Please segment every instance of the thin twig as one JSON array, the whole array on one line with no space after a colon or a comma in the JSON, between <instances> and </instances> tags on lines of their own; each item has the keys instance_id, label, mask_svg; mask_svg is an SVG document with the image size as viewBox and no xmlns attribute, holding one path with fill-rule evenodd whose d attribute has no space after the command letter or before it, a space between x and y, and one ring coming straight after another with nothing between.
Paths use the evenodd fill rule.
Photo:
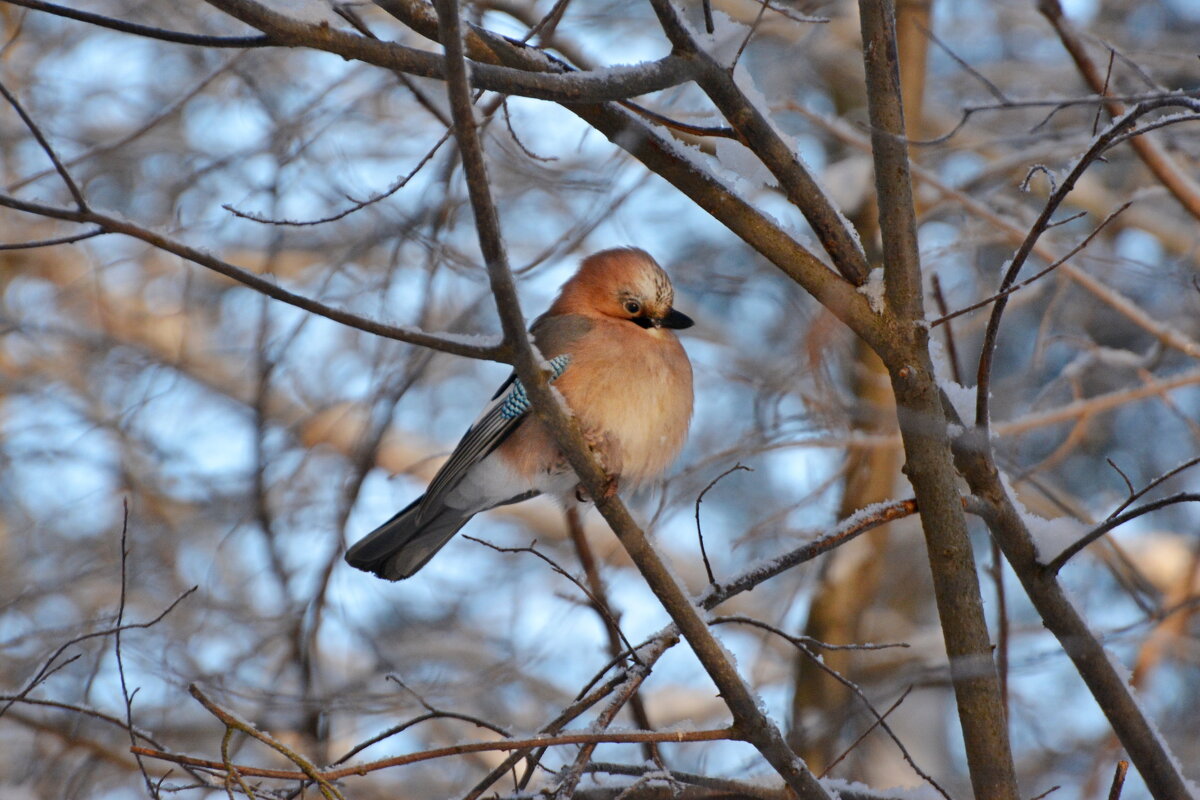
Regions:
<instances>
[{"instance_id":1,"label":"thin twig","mask_svg":"<svg viewBox=\"0 0 1200 800\"><path fill-rule=\"evenodd\" d=\"M697 534L700 550L710 586L716 586L716 581L706 550L700 520L700 506L707 492L725 477L736 471L754 472L752 468L737 463L732 467L726 470L711 481L698 495L695 504L695 517Z\"/></svg>"},{"instance_id":2,"label":"thin twig","mask_svg":"<svg viewBox=\"0 0 1200 800\"><path fill-rule=\"evenodd\" d=\"M1131 502L1135 499L1135 490L1129 476L1110 458L1106 457L1106 461L1120 476L1124 482L1128 491L1129 497L1125 503L1116 509L1110 517L1114 514L1119 512Z\"/></svg>"},{"instance_id":3,"label":"thin twig","mask_svg":"<svg viewBox=\"0 0 1200 800\"><path fill-rule=\"evenodd\" d=\"M876 723L888 736L899 750L904 759L918 776L925 781L947 800L952 800L947 792L938 784L936 780L917 764L903 743L886 722L885 717L892 709L881 715L859 686L828 665L809 648L805 637L796 637L760 620L742 616L736 616L723 619L760 628L783 638L789 642L819 669L844 686L862 702L867 710L875 719ZM876 646L864 649L880 649ZM902 643L896 646L909 647ZM907 692L899 699L902 701Z\"/></svg>"},{"instance_id":4,"label":"thin twig","mask_svg":"<svg viewBox=\"0 0 1200 800\"><path fill-rule=\"evenodd\" d=\"M591 684L579 693L573 702L552 720L540 729L539 733L543 735L554 735L561 732L564 727L602 699L622 690L631 681L637 681L638 685L645 676L638 677L640 673L645 671L634 669L627 673L616 676L603 685L589 692ZM514 768L519 761L532 755L530 759L531 763L537 763L546 748L529 748L514 751L481 780L464 796L461 800L476 800L505 774ZM642 654L645 664L653 664L670 645L664 641L659 641L654 652Z\"/></svg>"},{"instance_id":5,"label":"thin twig","mask_svg":"<svg viewBox=\"0 0 1200 800\"><path fill-rule=\"evenodd\" d=\"M1135 139L1131 144L1134 152L1183 208L1195 219L1200 219L1200 187L1185 168L1153 137ZM1079 35L1064 14L1059 0L1038 0L1037 7L1054 29L1082 77L1092 90L1102 97L1110 115L1116 118L1126 113L1125 105L1120 98L1108 96L1108 76L1101 78L1100 73L1083 44ZM1109 72L1115 51L1110 47Z\"/></svg>"},{"instance_id":6,"label":"thin twig","mask_svg":"<svg viewBox=\"0 0 1200 800\"><path fill-rule=\"evenodd\" d=\"M365 332L461 356L509 363L509 348L502 344L476 344L424 332L417 329L380 323L290 291L272 281L152 230L121 219L91 210L78 211L26 201L0 193L0 206L50 218L97 225L109 232L131 237L225 276L269 297Z\"/></svg>"},{"instance_id":7,"label":"thin twig","mask_svg":"<svg viewBox=\"0 0 1200 800\"><path fill-rule=\"evenodd\" d=\"M1105 96L1109 94L1109 87L1113 69L1115 56L1115 50L1109 47L1109 56L1105 75L1103 85L1098 94ZM1094 137L1098 131L1104 106L1098 104L1095 110L1091 134Z\"/></svg>"},{"instance_id":8,"label":"thin twig","mask_svg":"<svg viewBox=\"0 0 1200 800\"><path fill-rule=\"evenodd\" d=\"M986 327L977 370L977 387L975 425L985 432L989 426L991 370L1002 316L1007 304L1006 291L1012 286L1038 240L1045 231L1054 213L1088 168L1099 159L1131 129L1139 119L1155 111L1170 107L1182 107L1195 111L1200 105L1197 101L1183 97L1171 97L1160 100L1141 103L1111 123L1091 144L1046 201L1042 211L1016 252L1001 282L999 291ZM1172 121L1182 121L1181 117Z\"/></svg>"},{"instance_id":9,"label":"thin twig","mask_svg":"<svg viewBox=\"0 0 1200 800\"><path fill-rule=\"evenodd\" d=\"M1147 313L1126 296L1099 281L1095 277L1067 262L1060 269L1078 285L1126 319L1148 333L1158 341L1193 358L1200 358L1200 344L1174 326L1166 324ZM1019 245L1028 234L1028 227L997 213L990 204L984 203L942 180L936 173L913 163L913 175L927 185L935 188L944 199L950 200L980 219L996 227L1012 242ZM842 121L815 113L802 105L788 102L785 107L811 121L860 151L869 152L870 145L866 137ZM1046 262L1056 261L1059 256L1039 240L1032 250ZM1164 95L1159 93L1151 97L1137 100L1162 100Z\"/></svg>"},{"instance_id":10,"label":"thin twig","mask_svg":"<svg viewBox=\"0 0 1200 800\"><path fill-rule=\"evenodd\" d=\"M4 84L0 81L0 93L15 110L40 147L50 160L63 182L74 199L77 210L84 213L88 210L88 205L80 189L36 123L23 107L14 94L10 92Z\"/></svg>"},{"instance_id":11,"label":"thin twig","mask_svg":"<svg viewBox=\"0 0 1200 800\"><path fill-rule=\"evenodd\" d=\"M65 7L40 0L3 0L10 4L41 11L58 16L88 23L96 26L157 40L203 47L242 48L263 47L273 43L272 37L264 35L233 37L212 36L186 33L137 24L118 19Z\"/></svg>"},{"instance_id":12,"label":"thin twig","mask_svg":"<svg viewBox=\"0 0 1200 800\"><path fill-rule=\"evenodd\" d=\"M64 666L78 659L79 655L74 656L62 663L56 664L57 659L70 647L87 640L114 634L118 628L124 630L149 628L162 620L179 604L200 587L193 586L182 593L154 618L143 623L125 623L117 627L90 632L73 638L62 644L44 663L37 673L29 680L24 688L14 695L7 696L4 707L0 707L0 718L4 715L13 704L24 700L27 694Z\"/></svg>"},{"instance_id":13,"label":"thin twig","mask_svg":"<svg viewBox=\"0 0 1200 800\"><path fill-rule=\"evenodd\" d=\"M622 106L655 123L671 130L693 136L704 138L723 138L739 140L738 132L727 126L702 126L681 122L631 101L620 101Z\"/></svg>"},{"instance_id":14,"label":"thin twig","mask_svg":"<svg viewBox=\"0 0 1200 800\"><path fill-rule=\"evenodd\" d=\"M390 186L381 192L372 195L364 200L356 201L349 207L324 217L308 220L275 219L251 212L239 210L231 204L222 204L222 208L236 217L263 224L293 227L305 227L316 226L340 220L367 207L390 197L408 184L434 156L440 148L452 136L453 130L447 130L408 173L398 179Z\"/></svg>"},{"instance_id":15,"label":"thin twig","mask_svg":"<svg viewBox=\"0 0 1200 800\"><path fill-rule=\"evenodd\" d=\"M1012 102L995 83L990 80L961 57L927 27L918 21L914 20L913 25L925 36L945 53L966 72L982 84L985 88L1002 106L1007 107L1012 106Z\"/></svg>"},{"instance_id":16,"label":"thin twig","mask_svg":"<svg viewBox=\"0 0 1200 800\"><path fill-rule=\"evenodd\" d=\"M497 733L506 738L511 738L512 734L504 729L478 717L461 713L438 710L426 705L430 710L426 713L391 727L356 745L339 758L332 762L331 766L335 766L345 763L362 751L370 747L407 730L416 725L430 720L441 719L453 719L467 722Z\"/></svg>"},{"instance_id":17,"label":"thin twig","mask_svg":"<svg viewBox=\"0 0 1200 800\"><path fill-rule=\"evenodd\" d=\"M769 560L763 564L749 569L718 587L712 587L697 600L703 608L710 610L734 596L751 589L769 579L835 548L880 525L915 514L918 509L915 499L906 499L875 505L846 519L824 536Z\"/></svg>"},{"instance_id":18,"label":"thin twig","mask_svg":"<svg viewBox=\"0 0 1200 800\"><path fill-rule=\"evenodd\" d=\"M1050 574L1057 574L1067 561L1090 544L1117 527L1135 518L1167 506L1185 502L1200 502L1200 493L1183 492L1158 500L1149 502L1121 514L1107 519L1064 550L1044 567Z\"/></svg>"},{"instance_id":19,"label":"thin twig","mask_svg":"<svg viewBox=\"0 0 1200 800\"><path fill-rule=\"evenodd\" d=\"M54 238L24 242L0 244L0 251L24 250L55 246L65 244L69 244L104 235L110 232L100 229L82 233Z\"/></svg>"},{"instance_id":20,"label":"thin twig","mask_svg":"<svg viewBox=\"0 0 1200 800\"><path fill-rule=\"evenodd\" d=\"M765 1L760 3L760 7L755 18L749 27L736 52L728 68L729 75L733 75L743 53L756 32L767 9L767 4ZM705 0L705 7L708 11L708 0ZM707 31L711 34L713 32L711 28ZM711 19L707 20L711 23Z\"/></svg>"},{"instance_id":21,"label":"thin twig","mask_svg":"<svg viewBox=\"0 0 1200 800\"><path fill-rule=\"evenodd\" d=\"M633 647L620 628L610 609L597 598L588 587L558 564L550 557L535 548L536 540L526 547L504 547L463 533L464 538L502 553L528 553L533 555L549 565L553 571L565 578L578 588L588 599L596 610L603 615L607 624L612 626L636 662L637 657Z\"/></svg>"},{"instance_id":22,"label":"thin twig","mask_svg":"<svg viewBox=\"0 0 1200 800\"><path fill-rule=\"evenodd\" d=\"M566 511L565 518L569 535L574 546L594 601L592 605L604 623L607 635L609 656L615 658L627 651L636 659L636 649L630 648L619 626L620 616L611 603L583 526L578 505L571 505ZM630 696L630 707L635 723L640 728L648 730L653 728L640 692L636 692ZM644 754L647 760L658 762L661 758L652 742L644 745Z\"/></svg>"},{"instance_id":23,"label":"thin twig","mask_svg":"<svg viewBox=\"0 0 1200 800\"><path fill-rule=\"evenodd\" d=\"M1106 800L1119 800L1121 794L1128 769L1129 763L1124 760L1119 760L1115 769L1112 783Z\"/></svg>"},{"instance_id":24,"label":"thin twig","mask_svg":"<svg viewBox=\"0 0 1200 800\"><path fill-rule=\"evenodd\" d=\"M114 635L114 654L118 670L119 680L126 713L126 725L131 746L137 746L137 741L134 733L133 712L133 695L129 692L121 649L121 636L127 599L128 577L128 563L129 549L128 545L129 509L128 498L123 498L122 503L123 513L121 533L119 542L120 552L120 585L119 600ZM135 759L150 796L156 800L159 796L140 755L135 754Z\"/></svg>"},{"instance_id":25,"label":"thin twig","mask_svg":"<svg viewBox=\"0 0 1200 800\"><path fill-rule=\"evenodd\" d=\"M521 739L467 743L432 749L341 768L310 772L303 771L263 768L246 765L234 765L243 776L302 781L318 779L328 785L334 781L353 776L361 776L384 769L469 753L522 750L545 746L566 746L596 743L628 744L645 742L676 743L722 741L739 741L743 739L734 727L716 729L684 730L656 732L637 731L592 733L588 732L576 732L554 736L538 736ZM226 768L222 762L205 759L138 746L130 750L145 756L182 765L224 772Z\"/></svg>"},{"instance_id":26,"label":"thin twig","mask_svg":"<svg viewBox=\"0 0 1200 800\"><path fill-rule=\"evenodd\" d=\"M1148 483L1140 490L1135 492L1127 476L1111 460L1107 461L1124 479L1130 493L1127 499L1105 518L1111 520L1126 509L1130 505L1145 494L1171 478L1200 463L1200 456L1188 460L1164 473Z\"/></svg>"},{"instance_id":27,"label":"thin twig","mask_svg":"<svg viewBox=\"0 0 1200 800\"><path fill-rule=\"evenodd\" d=\"M1041 279L1058 268L1089 245L1096 236L1111 222L1133 204L1132 200L1124 203L1110 213L1082 240L1068 252L1034 275L989 297L948 314L944 314L930 323L931 327L939 326L955 318L997 302Z\"/></svg>"},{"instance_id":28,"label":"thin twig","mask_svg":"<svg viewBox=\"0 0 1200 800\"><path fill-rule=\"evenodd\" d=\"M740 614L713 617L709 624L744 624L766 630L788 641L798 647L814 647L826 650L851 651L871 651L911 647L910 643L902 642L881 643L837 644L822 641L806 635L793 635L760 620Z\"/></svg>"},{"instance_id":29,"label":"thin twig","mask_svg":"<svg viewBox=\"0 0 1200 800\"><path fill-rule=\"evenodd\" d=\"M651 774L668 779L675 783L691 785L708 789L730 798L754 798L758 800L788 800L789 796L784 789L766 787L750 780L741 781L673 770L664 772L656 766L645 764L623 764L608 762L592 762L585 770L589 773L600 773L630 776L646 776Z\"/></svg>"},{"instance_id":30,"label":"thin twig","mask_svg":"<svg viewBox=\"0 0 1200 800\"><path fill-rule=\"evenodd\" d=\"M296 780L311 780L316 783L322 795L327 800L344 800L340 791L330 783L332 779L327 777L302 755L245 721L224 710L204 694L195 683L188 686L189 694L226 726L230 730L237 730L261 742L282 755L301 769ZM234 775L253 775L247 768L230 764L227 760L222 763L222 767L228 770L233 770ZM132 752L147 755L146 748L132 747ZM157 759L162 756L153 754Z\"/></svg>"},{"instance_id":31,"label":"thin twig","mask_svg":"<svg viewBox=\"0 0 1200 800\"><path fill-rule=\"evenodd\" d=\"M651 669L650 663L640 663L631 669L625 682L616 690L606 706L601 710L592 726L595 731L607 729L625 704L636 698L644 680L649 677ZM572 764L560 773L560 779L554 795L560 798L569 798L573 795L586 767L595 751L596 744L590 743L581 747ZM539 763L541 752L531 760L517 787L523 791L533 776L533 768ZM656 658L668 648L668 638L651 647L649 653ZM656 747L649 761L661 769L666 769L660 753Z\"/></svg>"},{"instance_id":32,"label":"thin twig","mask_svg":"<svg viewBox=\"0 0 1200 800\"><path fill-rule=\"evenodd\" d=\"M953 327L947 324L944 329L947 359L949 363L952 381L962 386L962 377L956 342L953 332ZM949 311L943 291L939 275L935 272L931 277L931 285L933 298L941 318L947 318Z\"/></svg>"},{"instance_id":33,"label":"thin twig","mask_svg":"<svg viewBox=\"0 0 1200 800\"><path fill-rule=\"evenodd\" d=\"M858 745L878 727L899 707L911 692L914 687L910 684L895 702L875 720L839 755L828 764L819 776L822 778L826 777L832 769L858 747Z\"/></svg>"}]
</instances>

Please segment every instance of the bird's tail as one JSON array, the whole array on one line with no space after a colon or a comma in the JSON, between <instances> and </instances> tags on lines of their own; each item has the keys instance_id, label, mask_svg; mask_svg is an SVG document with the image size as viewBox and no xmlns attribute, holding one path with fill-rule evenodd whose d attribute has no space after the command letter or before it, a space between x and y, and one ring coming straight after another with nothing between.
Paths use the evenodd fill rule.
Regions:
<instances>
[{"instance_id":1,"label":"bird's tail","mask_svg":"<svg viewBox=\"0 0 1200 800\"><path fill-rule=\"evenodd\" d=\"M422 518L420 507L423 495L347 550L344 558L349 565L388 580L395 581L410 577L418 571L463 527L473 514L443 506L432 515Z\"/></svg>"}]
</instances>

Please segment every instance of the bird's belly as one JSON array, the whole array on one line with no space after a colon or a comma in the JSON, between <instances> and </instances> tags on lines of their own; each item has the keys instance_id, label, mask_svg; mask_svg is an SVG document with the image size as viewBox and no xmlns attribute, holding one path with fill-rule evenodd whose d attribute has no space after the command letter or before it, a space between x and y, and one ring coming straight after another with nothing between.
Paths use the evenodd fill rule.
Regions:
<instances>
[{"instance_id":1,"label":"bird's belly","mask_svg":"<svg viewBox=\"0 0 1200 800\"><path fill-rule=\"evenodd\" d=\"M563 393L588 432L601 438L600 449L605 450L604 440L617 450L618 464L605 464L607 469L620 474L623 482L636 484L658 476L670 465L683 445L692 411L692 385L690 368L673 369L664 359L642 359L636 368L630 367L628 360L596 368L604 372L603 380L588 381L588 387L564 386Z\"/></svg>"}]
</instances>

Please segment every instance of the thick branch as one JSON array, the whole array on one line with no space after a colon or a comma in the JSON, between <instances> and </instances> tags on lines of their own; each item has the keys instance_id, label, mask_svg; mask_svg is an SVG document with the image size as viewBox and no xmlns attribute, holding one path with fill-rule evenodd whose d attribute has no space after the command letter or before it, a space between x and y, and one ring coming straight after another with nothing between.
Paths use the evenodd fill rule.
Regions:
<instances>
[{"instance_id":1,"label":"thick branch","mask_svg":"<svg viewBox=\"0 0 1200 800\"><path fill-rule=\"evenodd\" d=\"M855 285L862 285L867 279L869 266L861 245L851 231L850 223L836 208L795 152L795 147L784 140L764 113L753 104L734 80L733 73L699 46L669 0L652 0L652 4L664 29L675 48L696 61L702 68L696 78L701 87L747 145L778 180L787 197L803 214L843 277Z\"/></svg>"},{"instance_id":2,"label":"thick branch","mask_svg":"<svg viewBox=\"0 0 1200 800\"><path fill-rule=\"evenodd\" d=\"M1055 636L1089 689L1156 800L1179 800L1192 797L1167 747L1149 721L1127 682L1067 596L1053 572L1040 564L1034 540L1003 485L991 459L990 446L976 432L973 440L958 442L956 448L957 462L973 493L979 498L983 517L1046 627Z\"/></svg>"},{"instance_id":3,"label":"thick branch","mask_svg":"<svg viewBox=\"0 0 1200 800\"><path fill-rule=\"evenodd\" d=\"M1061 264L1059 270L1100 301L1165 345L1194 358L1200 358L1200 344L1177 328L1153 317L1128 298L1068 261ZM950 200L969 213L993 226L1013 244L1018 245L1024 240L1028 232L1027 227L997 212L993 205L983 202L943 181L936 173L917 164L909 164L915 178L936 190L943 200ZM827 130L842 141L865 153L870 151L870 142L843 120L826 117L794 103L789 103L788 108ZM1033 246L1033 253L1048 263L1059 261L1063 255L1040 240Z\"/></svg>"},{"instance_id":4,"label":"thick branch","mask_svg":"<svg viewBox=\"0 0 1200 800\"><path fill-rule=\"evenodd\" d=\"M921 272L904 125L892 2L885 0L859 0L875 169L885 264L885 286L888 305L897 316L896 325L908 352L899 359L881 353L891 375L906 458L904 470L916 492L955 694L972 783L976 797L1015 800L1019 797L1002 696L993 659L974 556L956 483L949 438L928 348L928 331L923 322Z\"/></svg>"},{"instance_id":5,"label":"thick branch","mask_svg":"<svg viewBox=\"0 0 1200 800\"><path fill-rule=\"evenodd\" d=\"M539 418L551 429L556 441L600 511L717 686L734 717L738 736L755 746L801 798L828 798L828 794L788 747L780 730L771 722L715 637L615 493L606 491L611 482L590 451L576 420L568 415L548 386L545 374L527 336L503 246L473 116L456 0L437 0L439 29L448 64L447 87L476 224L506 337L513 349L515 370L530 395Z\"/></svg>"},{"instance_id":6,"label":"thick branch","mask_svg":"<svg viewBox=\"0 0 1200 800\"><path fill-rule=\"evenodd\" d=\"M686 155L682 145L616 103L597 104L573 104L566 107L684 194L792 279L877 350L887 346L891 336L870 309L866 298L801 244L782 230L778 224L732 191ZM523 70L540 71L559 69L551 57L540 51L514 43L477 26L468 26L463 42L474 62L500 63ZM378 0L379 4L419 34L438 41L437 22L426 4L412 0Z\"/></svg>"},{"instance_id":7,"label":"thick branch","mask_svg":"<svg viewBox=\"0 0 1200 800\"><path fill-rule=\"evenodd\" d=\"M470 81L473 88L500 92L569 104L624 99L677 86L692 79L696 67L688 60L674 55L654 62L583 72L538 73L481 63L471 64ZM252 0L208 0L212 5L268 35L273 42L285 46L311 48L414 76L447 79L447 62L436 54L343 31L325 24L311 24L280 14Z\"/></svg>"}]
</instances>

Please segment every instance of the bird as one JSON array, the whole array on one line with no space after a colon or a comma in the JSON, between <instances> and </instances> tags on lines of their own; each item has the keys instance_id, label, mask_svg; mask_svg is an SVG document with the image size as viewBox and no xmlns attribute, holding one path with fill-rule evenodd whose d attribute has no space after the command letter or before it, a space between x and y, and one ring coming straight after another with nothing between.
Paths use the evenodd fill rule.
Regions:
<instances>
[{"instance_id":1,"label":"bird","mask_svg":"<svg viewBox=\"0 0 1200 800\"><path fill-rule=\"evenodd\" d=\"M674 288L666 273L644 249L624 247L599 251L583 259L577 272L563 284L553 304L529 327L532 340L551 367L550 379L580 423L585 437L612 480L609 487L641 485L662 474L676 458L686 438L693 410L693 375L690 361L674 331L691 327L694 320L674 308ZM514 372L494 395L429 484L426 492L347 550L345 560L351 566L393 582L410 577L423 567L475 514L546 493L566 505L586 499L574 473L546 426L533 414L526 392Z\"/></svg>"}]
</instances>

